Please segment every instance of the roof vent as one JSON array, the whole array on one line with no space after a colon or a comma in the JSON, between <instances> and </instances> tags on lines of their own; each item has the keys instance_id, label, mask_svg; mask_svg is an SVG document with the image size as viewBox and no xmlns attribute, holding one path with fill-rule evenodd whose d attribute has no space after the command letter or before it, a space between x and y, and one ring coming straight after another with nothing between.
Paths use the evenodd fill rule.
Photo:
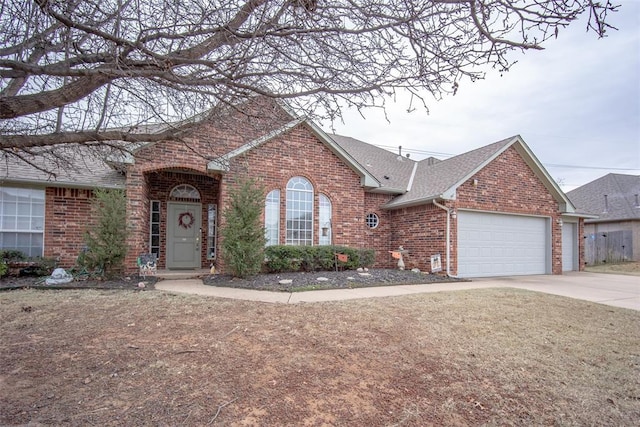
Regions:
<instances>
[{"instance_id":1,"label":"roof vent","mask_svg":"<svg viewBox=\"0 0 640 427\"><path fill-rule=\"evenodd\" d=\"M399 153L397 157L398 162L399 161L403 161L404 160L402 156L402 146L399 146Z\"/></svg>"}]
</instances>

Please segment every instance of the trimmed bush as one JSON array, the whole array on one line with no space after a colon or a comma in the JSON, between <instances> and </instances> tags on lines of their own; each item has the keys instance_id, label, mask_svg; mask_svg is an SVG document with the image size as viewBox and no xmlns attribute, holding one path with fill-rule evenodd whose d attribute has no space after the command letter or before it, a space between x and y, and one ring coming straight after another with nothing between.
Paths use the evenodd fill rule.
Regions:
<instances>
[{"instance_id":1,"label":"trimmed bush","mask_svg":"<svg viewBox=\"0 0 640 427\"><path fill-rule=\"evenodd\" d=\"M10 250L0 250L0 259L4 260L6 262L15 262L26 261L28 257L21 251L12 249L8 249Z\"/></svg>"},{"instance_id":2,"label":"trimmed bush","mask_svg":"<svg viewBox=\"0 0 640 427\"><path fill-rule=\"evenodd\" d=\"M345 263L339 263L340 268L351 270L361 267L368 267L372 265L376 256L372 249L360 249L341 246L298 246L274 245L265 248L265 266L267 271L274 273L305 271L309 272L318 271L329 271L335 269L335 254L338 253L347 255L349 260Z\"/></svg>"}]
</instances>

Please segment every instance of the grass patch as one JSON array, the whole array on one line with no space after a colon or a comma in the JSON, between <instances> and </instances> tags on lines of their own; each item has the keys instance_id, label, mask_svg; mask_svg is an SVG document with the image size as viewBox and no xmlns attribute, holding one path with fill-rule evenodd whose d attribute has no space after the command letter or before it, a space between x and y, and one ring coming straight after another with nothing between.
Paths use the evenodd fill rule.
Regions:
<instances>
[{"instance_id":1,"label":"grass patch","mask_svg":"<svg viewBox=\"0 0 640 427\"><path fill-rule=\"evenodd\" d=\"M634 425L640 417L640 312L514 289L485 289L311 304L282 305L151 292L13 290L0 294L0 389L0 424L139 425L205 425L213 421L227 425Z\"/></svg>"}]
</instances>

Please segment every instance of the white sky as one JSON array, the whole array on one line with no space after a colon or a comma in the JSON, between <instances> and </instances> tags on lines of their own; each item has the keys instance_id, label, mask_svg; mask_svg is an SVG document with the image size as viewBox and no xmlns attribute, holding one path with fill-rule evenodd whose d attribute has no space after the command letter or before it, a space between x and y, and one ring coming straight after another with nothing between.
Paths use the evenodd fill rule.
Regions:
<instances>
[{"instance_id":1,"label":"white sky","mask_svg":"<svg viewBox=\"0 0 640 427\"><path fill-rule=\"evenodd\" d=\"M366 120L356 112L346 111L343 124L335 123L335 133L350 136L375 145L397 147L401 145L404 153L409 152L412 159L420 160L431 155L442 159L468 151L514 135L520 134L554 179L567 191L611 172L640 175L640 0L618 0L622 5L619 12L610 15L609 22L620 30L610 30L607 37L599 40L593 31L585 32L586 16L560 33L557 40L548 40L543 51L513 52L519 62L501 77L497 71L490 70L485 80L472 83L468 81L462 82L456 96L448 96L440 101L427 100L430 113L420 109L407 113L408 98L388 103L387 115L389 123L381 112L374 110L365 111Z\"/></svg>"}]
</instances>

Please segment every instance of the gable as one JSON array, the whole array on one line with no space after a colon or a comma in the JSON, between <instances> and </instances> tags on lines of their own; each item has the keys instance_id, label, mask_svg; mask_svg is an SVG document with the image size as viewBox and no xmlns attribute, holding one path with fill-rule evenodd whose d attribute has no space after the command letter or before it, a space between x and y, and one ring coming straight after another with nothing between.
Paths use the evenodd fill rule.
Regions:
<instances>
[{"instance_id":1,"label":"gable","mask_svg":"<svg viewBox=\"0 0 640 427\"><path fill-rule=\"evenodd\" d=\"M456 187L456 207L461 208L488 211L493 211L497 210L523 214L552 215L560 210L558 202L547 189L541 179L525 161L515 147L510 146L482 168L478 170L468 179Z\"/></svg>"},{"instance_id":2,"label":"gable","mask_svg":"<svg viewBox=\"0 0 640 427\"><path fill-rule=\"evenodd\" d=\"M206 168L210 171L224 173L229 171L231 161L279 137L284 137L293 130L303 127L353 171L360 177L361 185L368 189L372 189L380 187L379 181L364 167L357 162L352 156L312 122L305 118L299 118L286 123L278 128L247 143L209 162Z\"/></svg>"}]
</instances>

